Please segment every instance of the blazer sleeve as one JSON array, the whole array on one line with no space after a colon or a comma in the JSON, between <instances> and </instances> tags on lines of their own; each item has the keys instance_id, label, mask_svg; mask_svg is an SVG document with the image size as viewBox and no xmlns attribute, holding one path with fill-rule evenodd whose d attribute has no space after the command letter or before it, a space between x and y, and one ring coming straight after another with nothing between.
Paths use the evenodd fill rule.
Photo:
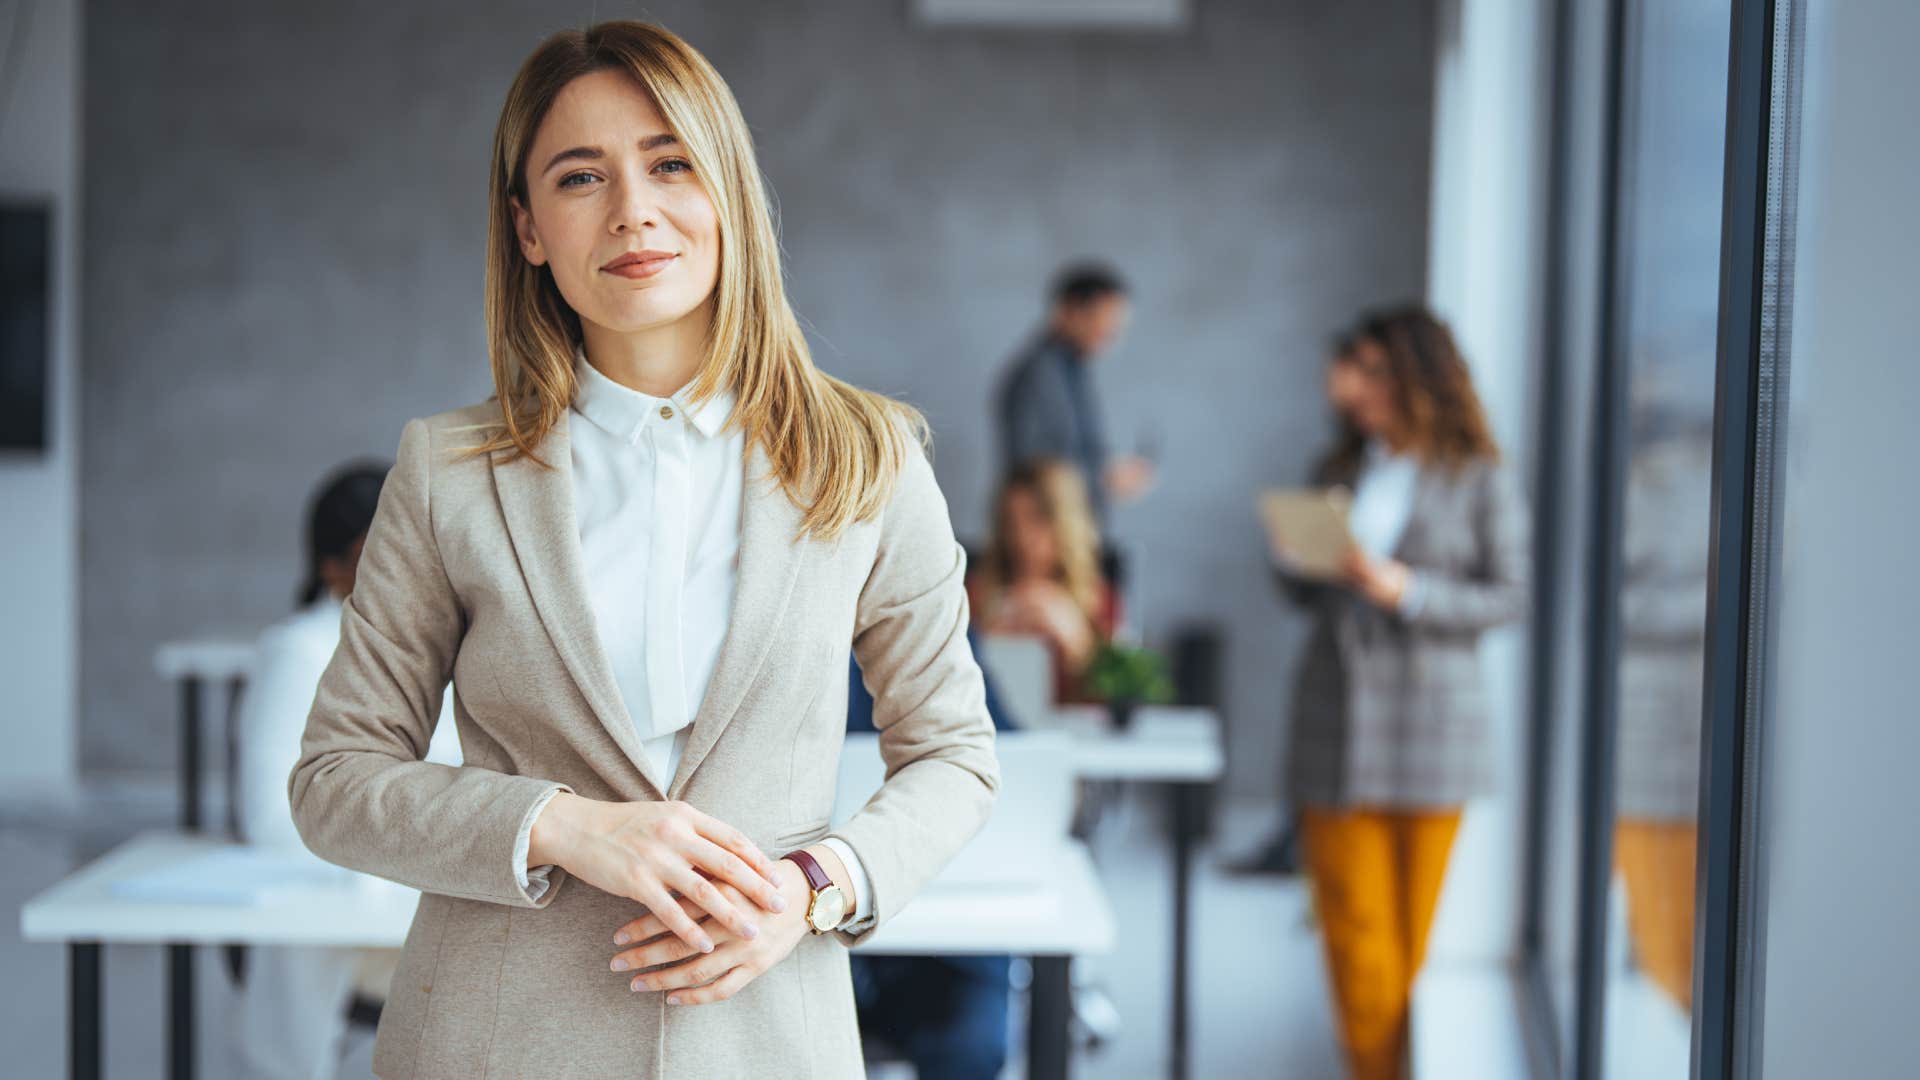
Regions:
<instances>
[{"instance_id":1,"label":"blazer sleeve","mask_svg":"<svg viewBox=\"0 0 1920 1080\"><path fill-rule=\"evenodd\" d=\"M1478 482L1471 523L1478 551L1477 565L1469 573L1461 574L1415 569L1420 598L1414 610L1404 615L1410 625L1434 629L1475 631L1488 629L1523 617L1530 603L1529 522L1517 480L1511 469L1502 465L1486 466Z\"/></svg>"},{"instance_id":2,"label":"blazer sleeve","mask_svg":"<svg viewBox=\"0 0 1920 1080\"><path fill-rule=\"evenodd\" d=\"M885 769L884 783L864 807L831 833L859 853L871 887L872 920L856 931L835 932L849 946L863 941L914 896L972 838L987 819L999 788L994 726L986 704L984 682L967 637L970 610L964 585L965 555L954 536L945 503L924 453L910 439L895 494L881 516L878 552L858 600L853 649L874 700L873 720Z\"/></svg>"},{"instance_id":3,"label":"blazer sleeve","mask_svg":"<svg viewBox=\"0 0 1920 1080\"><path fill-rule=\"evenodd\" d=\"M513 861L516 840L550 793L567 785L470 766L425 761L465 626L465 616L440 558L431 518L432 431L424 420L408 422L365 541L353 591L343 603L340 641L318 684L288 788L294 822L306 847L329 861L429 892L523 907L546 907L565 877L558 867L536 893L516 880Z\"/></svg>"}]
</instances>

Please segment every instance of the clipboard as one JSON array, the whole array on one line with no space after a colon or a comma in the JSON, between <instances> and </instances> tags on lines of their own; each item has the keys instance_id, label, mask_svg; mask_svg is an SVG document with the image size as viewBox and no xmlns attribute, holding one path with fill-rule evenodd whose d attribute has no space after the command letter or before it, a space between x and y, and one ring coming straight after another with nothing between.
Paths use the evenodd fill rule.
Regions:
<instances>
[{"instance_id":1,"label":"clipboard","mask_svg":"<svg viewBox=\"0 0 1920 1080\"><path fill-rule=\"evenodd\" d=\"M1341 580L1344 576L1342 567L1348 551L1357 546L1347 523L1351 496L1345 487L1326 488L1272 489L1261 492L1257 501L1257 512L1266 533L1269 549L1277 565L1297 576L1319 580Z\"/></svg>"}]
</instances>

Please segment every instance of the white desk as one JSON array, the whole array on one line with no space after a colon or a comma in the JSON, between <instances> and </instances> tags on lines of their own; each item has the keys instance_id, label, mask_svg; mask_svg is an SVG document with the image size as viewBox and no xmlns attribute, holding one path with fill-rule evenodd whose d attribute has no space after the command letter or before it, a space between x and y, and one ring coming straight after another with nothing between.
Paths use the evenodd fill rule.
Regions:
<instances>
[{"instance_id":1,"label":"white desk","mask_svg":"<svg viewBox=\"0 0 1920 1080\"><path fill-rule=\"evenodd\" d=\"M1128 731L1114 730L1104 705L1067 705L1055 709L1049 729L1065 730L1075 735L1075 771L1081 778L1172 783L1213 783L1224 774L1225 762L1220 716L1213 709L1197 706L1140 706Z\"/></svg>"},{"instance_id":2,"label":"white desk","mask_svg":"<svg viewBox=\"0 0 1920 1080\"><path fill-rule=\"evenodd\" d=\"M1070 705L1056 708L1047 727L1073 733L1074 772L1082 779L1159 784L1165 792L1169 803L1173 854L1173 969L1170 1032L1170 1071L1175 1080L1184 1080L1188 1073L1191 901L1191 868L1194 848L1201 829L1201 800L1206 789L1224 775L1225 763L1221 720L1215 709L1199 706L1138 706L1127 731L1114 730L1106 707L1099 705Z\"/></svg>"},{"instance_id":3,"label":"white desk","mask_svg":"<svg viewBox=\"0 0 1920 1080\"><path fill-rule=\"evenodd\" d=\"M100 1076L100 946L107 944L165 945L180 949L221 943L393 947L402 944L419 896L412 890L373 878L288 891L269 905L166 903L126 898L113 892L115 883L228 845L226 841L167 832L143 833L31 899L20 912L24 940L69 945L71 1076L93 1078ZM933 883L857 951L879 954L936 955L1012 954L1033 958L1034 980L1029 1003L1029 1076L1065 1076L1069 1053L1068 1026L1071 958L1110 951L1116 938L1112 911L1084 847L1070 843L1051 864L1056 876L1029 889ZM192 1076L192 987L175 976L168 991L171 1076ZM1005 910L1039 911L1038 917L1007 920Z\"/></svg>"}]
</instances>

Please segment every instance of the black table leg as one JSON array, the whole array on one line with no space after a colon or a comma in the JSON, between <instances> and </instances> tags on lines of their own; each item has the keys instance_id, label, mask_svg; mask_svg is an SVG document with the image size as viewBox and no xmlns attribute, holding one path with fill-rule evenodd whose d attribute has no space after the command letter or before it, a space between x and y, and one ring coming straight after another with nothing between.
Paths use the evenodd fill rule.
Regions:
<instances>
[{"instance_id":1,"label":"black table leg","mask_svg":"<svg viewBox=\"0 0 1920 1080\"><path fill-rule=\"evenodd\" d=\"M69 1076L74 1080L99 1080L102 1074L102 1008L100 944L87 942L71 942L68 949L69 971Z\"/></svg>"},{"instance_id":2,"label":"black table leg","mask_svg":"<svg viewBox=\"0 0 1920 1080\"><path fill-rule=\"evenodd\" d=\"M194 1074L194 974L193 969L194 949L191 945L177 944L168 946L169 989L168 998L168 1030L169 1080L191 1080Z\"/></svg>"},{"instance_id":3,"label":"black table leg","mask_svg":"<svg viewBox=\"0 0 1920 1080\"><path fill-rule=\"evenodd\" d=\"M180 799L180 818L182 828L188 831L197 831L201 823L200 812L200 769L201 765L200 694L201 686L199 677L188 675L181 680L180 757L179 763Z\"/></svg>"},{"instance_id":4,"label":"black table leg","mask_svg":"<svg viewBox=\"0 0 1920 1080\"><path fill-rule=\"evenodd\" d=\"M1070 956L1036 956L1031 958L1032 976L1029 994L1028 1053L1027 1077L1031 1080L1063 1080L1068 1076L1070 1060L1070 1024L1071 1012Z\"/></svg>"},{"instance_id":5,"label":"black table leg","mask_svg":"<svg viewBox=\"0 0 1920 1080\"><path fill-rule=\"evenodd\" d=\"M1176 1080L1185 1080L1189 1073L1189 997L1192 850L1198 829L1200 785L1176 782L1168 785L1172 806L1172 830L1174 894L1173 899L1173 953L1170 1075Z\"/></svg>"},{"instance_id":6,"label":"black table leg","mask_svg":"<svg viewBox=\"0 0 1920 1080\"><path fill-rule=\"evenodd\" d=\"M225 763L224 785L225 789L226 825L229 836L237 839L241 836L238 805L239 771L238 709L245 681L236 675L228 680L224 723Z\"/></svg>"}]
</instances>

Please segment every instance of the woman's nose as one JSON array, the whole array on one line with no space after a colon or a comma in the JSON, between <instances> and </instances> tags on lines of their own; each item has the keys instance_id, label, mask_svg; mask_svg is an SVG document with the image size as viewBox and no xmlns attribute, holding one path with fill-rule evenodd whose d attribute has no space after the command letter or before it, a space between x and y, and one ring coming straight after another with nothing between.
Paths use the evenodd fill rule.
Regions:
<instances>
[{"instance_id":1,"label":"woman's nose","mask_svg":"<svg viewBox=\"0 0 1920 1080\"><path fill-rule=\"evenodd\" d=\"M636 231L644 227L657 226L660 220L658 203L649 185L643 183L617 182L610 228L613 233Z\"/></svg>"}]
</instances>

